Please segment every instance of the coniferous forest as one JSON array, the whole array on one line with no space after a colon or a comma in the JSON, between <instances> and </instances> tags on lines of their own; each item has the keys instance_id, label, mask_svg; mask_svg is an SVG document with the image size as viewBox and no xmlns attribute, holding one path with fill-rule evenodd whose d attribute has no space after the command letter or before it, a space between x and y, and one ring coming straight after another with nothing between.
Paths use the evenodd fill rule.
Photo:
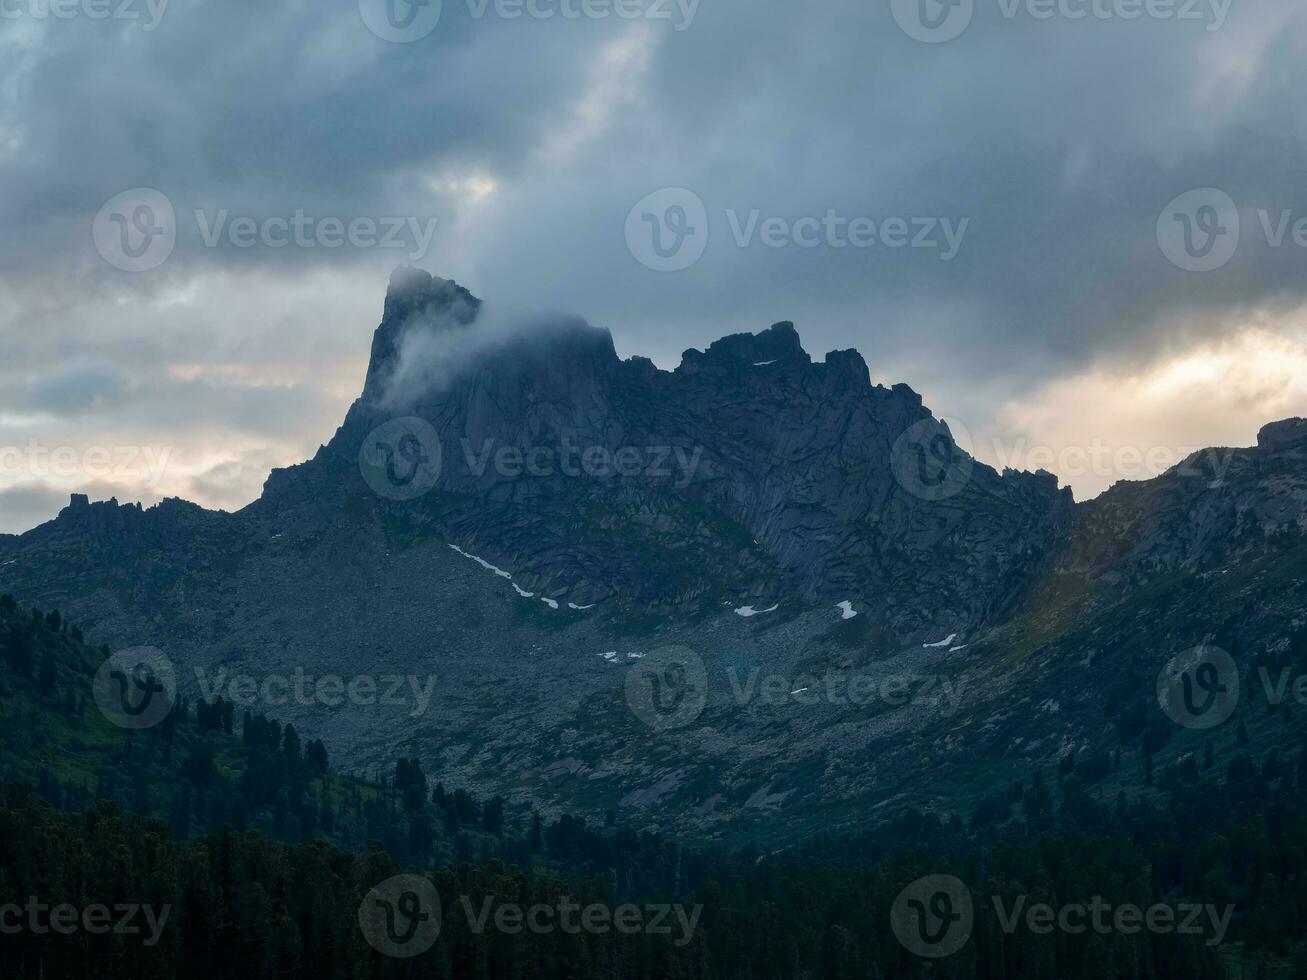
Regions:
<instances>
[{"instance_id":1,"label":"coniferous forest","mask_svg":"<svg viewBox=\"0 0 1307 980\"><path fill-rule=\"evenodd\" d=\"M0 0L0 980L1307 980L1307 0Z\"/></svg>"},{"instance_id":2,"label":"coniferous forest","mask_svg":"<svg viewBox=\"0 0 1307 980\"><path fill-rule=\"evenodd\" d=\"M549 819L448 787L416 759L396 759L393 770L368 780L334 774L321 743L301 744L293 728L220 702L180 707L165 725L100 741L84 687L97 655L58 614L23 609L1 600L4 646L0 682L6 726L0 756L6 781L0 817L0 976L140 980L184 977L699 978L947 976L961 978L1182 978L1307 975L1307 943L1298 930L1307 895L1307 742L1294 752L1193 759L1152 774L1148 793L1105 800L1095 785L1112 757L1014 783L983 798L968 819L911 812L863 836L818 837L773 853L752 847L690 848L653 834L567 816ZM895 933L895 904L914 881L943 874L961 883L971 901L964 943L944 958L917 955ZM419 955L393 956L378 950L359 919L373 889L405 873L430 881L439 930ZM1091 904L1172 909L1170 924L1140 929L1046 928L1025 910ZM581 914L590 907L631 909L630 929ZM504 908L542 909L533 928Z\"/></svg>"}]
</instances>

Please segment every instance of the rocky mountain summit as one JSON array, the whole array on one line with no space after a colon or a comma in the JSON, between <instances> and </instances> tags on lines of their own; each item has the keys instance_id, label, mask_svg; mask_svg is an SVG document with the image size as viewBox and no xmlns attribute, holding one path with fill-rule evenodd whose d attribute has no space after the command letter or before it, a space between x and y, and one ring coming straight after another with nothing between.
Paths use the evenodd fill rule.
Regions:
<instances>
[{"instance_id":1,"label":"rocky mountain summit","mask_svg":"<svg viewBox=\"0 0 1307 980\"><path fill-rule=\"evenodd\" d=\"M97 643L164 648L190 694L230 696L232 679L310 676L399 678L401 697L327 704L316 698L257 705L324 739L346 766L386 766L399 753L421 755L446 782L544 807L624 810L628 819L710 836L785 833L888 816L908 806L964 811L1015 771L1064 766L1067 756L1125 750L1120 779L1141 766L1134 744L1155 673L1175 654L1212 641L1268 655L1307 641L1301 602L1307 563L1307 419L1267 425L1254 448L1205 450L1154 480L1121 484L1080 505L1048 473L997 472L968 456L907 385L875 386L859 353L837 350L814 362L790 322L721 339L666 372L644 358L619 359L608 332L571 317L507 317L450 281L403 268L393 276L361 395L334 436L307 462L271 473L261 499L237 513L212 512L176 499L148 509L76 496L57 519L20 536L0 536L0 592L72 615ZM698 699L670 728L643 710L667 677L669 649Z\"/></svg>"},{"instance_id":2,"label":"rocky mountain summit","mask_svg":"<svg viewBox=\"0 0 1307 980\"><path fill-rule=\"evenodd\" d=\"M856 351L836 351L814 364L791 323L721 339L703 351L687 350L678 369L665 373L644 358L618 359L609 332L565 319L483 324L481 303L452 283L404 268L394 275L362 395L333 439L309 463L274 473L255 511L268 519L313 499L321 506L364 493L358 462L362 441L397 418L418 418L434 430L441 462L433 492L381 508L509 569L529 589L555 601L589 606L617 599L649 607L736 599L765 606L781 599L834 602L872 596L897 630L927 629L940 617L984 618L1014 601L1070 511L1070 497L1050 474L998 473L968 458L910 388L871 386L866 364Z\"/></svg>"}]
</instances>

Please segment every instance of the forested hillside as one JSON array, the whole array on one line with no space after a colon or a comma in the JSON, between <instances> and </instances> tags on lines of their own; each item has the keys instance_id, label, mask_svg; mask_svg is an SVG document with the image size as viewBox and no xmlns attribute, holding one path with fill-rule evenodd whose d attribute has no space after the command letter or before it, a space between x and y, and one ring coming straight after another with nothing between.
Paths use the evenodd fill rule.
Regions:
<instances>
[{"instance_id":1,"label":"forested hillside","mask_svg":"<svg viewBox=\"0 0 1307 980\"><path fill-rule=\"evenodd\" d=\"M331 773L324 750L268 718L236 715L226 703L177 706L167 723L136 733L115 727L90 702L89 686L98 655L60 615L23 609L0 599L0 705L5 723L0 759L7 785L0 820L0 969L4 976L151 980L156 977L886 977L940 975L962 978L1190 978L1257 973L1307 975L1307 948L1297 928L1307 907L1307 748L1300 720L1283 711L1284 746L1255 748L1241 727L1231 751L1192 753L1152 771L1138 793L1102 799L1101 786L1117 760L1091 759L993 791L967 819L912 813L861 837L821 836L780 852L689 849L655 835L510 812L433 779L419 760L396 759L394 770L368 782ZM438 934L418 957L392 957L379 952L359 922L370 893L403 872L421 875L435 887ZM942 876L956 882L971 912L957 949L934 959L903 939L894 911L921 882ZM1169 929L1045 930L1028 913L1032 907L1073 908L1094 904L1172 909ZM559 911L568 907L637 908L631 931L583 926ZM103 906L114 925L99 933L83 918L61 933L48 916L63 903L77 912ZM552 909L539 930L500 916L503 907Z\"/></svg>"}]
</instances>

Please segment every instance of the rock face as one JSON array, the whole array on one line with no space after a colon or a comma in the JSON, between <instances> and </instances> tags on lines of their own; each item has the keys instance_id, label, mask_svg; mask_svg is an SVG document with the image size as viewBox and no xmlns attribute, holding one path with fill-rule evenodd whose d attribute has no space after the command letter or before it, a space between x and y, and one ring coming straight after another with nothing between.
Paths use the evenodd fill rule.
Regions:
<instances>
[{"instance_id":1,"label":"rock face","mask_svg":"<svg viewBox=\"0 0 1307 980\"><path fill-rule=\"evenodd\" d=\"M1098 498L1078 506L1066 540L1059 547L1058 569L1063 575L1120 582L1176 571L1197 572L1259 555L1271 544L1286 544L1307 531L1307 420L1291 419L1265 426L1259 434L1257 447L1246 449L1214 448L1201 451L1154 480L1119 484Z\"/></svg>"},{"instance_id":2,"label":"rock face","mask_svg":"<svg viewBox=\"0 0 1307 980\"><path fill-rule=\"evenodd\" d=\"M361 397L313 460L272 473L259 501L232 515L172 499L150 509L76 496L57 519L20 536L0 536L0 592L68 614L96 644L164 647L188 693L229 694L224 678L331 674L439 678L429 697L330 705L310 700L253 705L324 739L343 766L390 766L398 754L421 755L448 784L564 810L617 808L627 819L705 835L798 833L921 806L969 813L969 799L1041 766L1054 774L1066 753L1117 750L1112 731L1138 733L1158 670L1173 655L1213 639L1254 652L1307 644L1301 597L1307 563L1307 420L1269 424L1254 448L1207 450L1153 481L1122 484L1078 506L1050 474L999 473L969 458L908 386L874 387L859 353L839 350L814 363L789 322L686 352L675 371L617 356L608 332L562 317L506 321L456 284L405 268L393 277ZM653 730L631 705L631 679L669 645L696 650L706 676L703 710L675 731ZM883 696L848 698L848 677L861 677Z\"/></svg>"},{"instance_id":3,"label":"rock face","mask_svg":"<svg viewBox=\"0 0 1307 980\"><path fill-rule=\"evenodd\" d=\"M309 501L365 494L357 463L363 442L392 419L415 416L431 424L440 442L441 470L432 493L389 509L504 567L514 568L526 586L557 601L588 605L617 599L658 607L707 599L836 601L867 596L903 632L926 629L941 618L980 619L1008 606L1023 591L1072 505L1050 475L1000 474L967 458L909 388L871 386L865 363L856 351L836 351L814 364L791 323L721 339L704 351L689 350L676 371L662 372L646 359L619 360L609 333L575 320L483 325L478 301L454 284L407 268L393 278L363 394L332 441L309 464L274 473L256 510L267 517Z\"/></svg>"}]
</instances>

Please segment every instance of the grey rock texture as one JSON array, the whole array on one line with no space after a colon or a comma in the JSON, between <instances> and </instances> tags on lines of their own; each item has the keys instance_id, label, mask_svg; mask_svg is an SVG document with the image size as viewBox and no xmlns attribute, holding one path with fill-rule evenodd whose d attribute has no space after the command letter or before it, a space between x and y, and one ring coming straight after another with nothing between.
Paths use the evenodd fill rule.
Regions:
<instances>
[{"instance_id":1,"label":"grey rock texture","mask_svg":"<svg viewBox=\"0 0 1307 980\"><path fill-rule=\"evenodd\" d=\"M172 499L150 509L76 496L57 519L20 536L0 537L0 591L71 616L97 644L162 646L177 663L185 691L227 693L231 677L393 676L435 683L428 703L403 686L398 703L255 702L324 739L344 767L387 767L398 754L421 755L447 783L559 810L619 810L625 819L706 836L778 836L878 819L912 806L961 812L1016 774L1104 744L1117 714L1138 703L1169 656L1213 638L1252 650L1279 648L1302 623L1307 565L1307 422L1296 418L1265 427L1255 448L1207 450L1153 481L1120 484L1096 500L1076 505L1050 474L998 473L968 458L908 386L874 387L860 354L839 350L814 363L788 322L687 352L674 372L616 355L609 333L564 317L505 323L456 284L405 268L393 277L362 395L314 459L272 474L259 501L232 515ZM667 645L692 647L707 677L703 711L675 730L653 730L630 707L627 683ZM393 437L394 420L416 419L435 433L441 462L430 490L407 500L374 490L359 462L385 429L397 466L419 457ZM626 472L582 465L564 449L636 453ZM507 448L510 465L475 464ZM852 677L867 687L860 698L846 695Z\"/></svg>"},{"instance_id":2,"label":"grey rock texture","mask_svg":"<svg viewBox=\"0 0 1307 980\"><path fill-rule=\"evenodd\" d=\"M646 359L619 360L608 333L578 321L541 321L509 334L479 337L476 300L456 285L407 268L394 276L363 393L336 435L314 461L274 474L255 511L266 517L315 497L321 505L362 492L356 464L360 445L376 427L398 416L418 416L438 432L444 464L434 493L394 509L520 576L527 587L562 602L630 601L646 606L678 605L727 596L769 603L780 597L833 602L856 597L876 602L898 631L926 630L942 617L985 618L1011 606L1071 511L1070 498L1048 474L998 473L967 458L909 388L871 386L865 363L856 351L836 351L814 364L791 323L719 340L704 351L688 350L676 371L660 372ZM930 437L967 474L953 493L942 496L897 477L895 466L912 466ZM628 473L586 472L584 452L628 453ZM505 448L542 463L533 473L476 462ZM923 433L895 446L916 425Z\"/></svg>"}]
</instances>

